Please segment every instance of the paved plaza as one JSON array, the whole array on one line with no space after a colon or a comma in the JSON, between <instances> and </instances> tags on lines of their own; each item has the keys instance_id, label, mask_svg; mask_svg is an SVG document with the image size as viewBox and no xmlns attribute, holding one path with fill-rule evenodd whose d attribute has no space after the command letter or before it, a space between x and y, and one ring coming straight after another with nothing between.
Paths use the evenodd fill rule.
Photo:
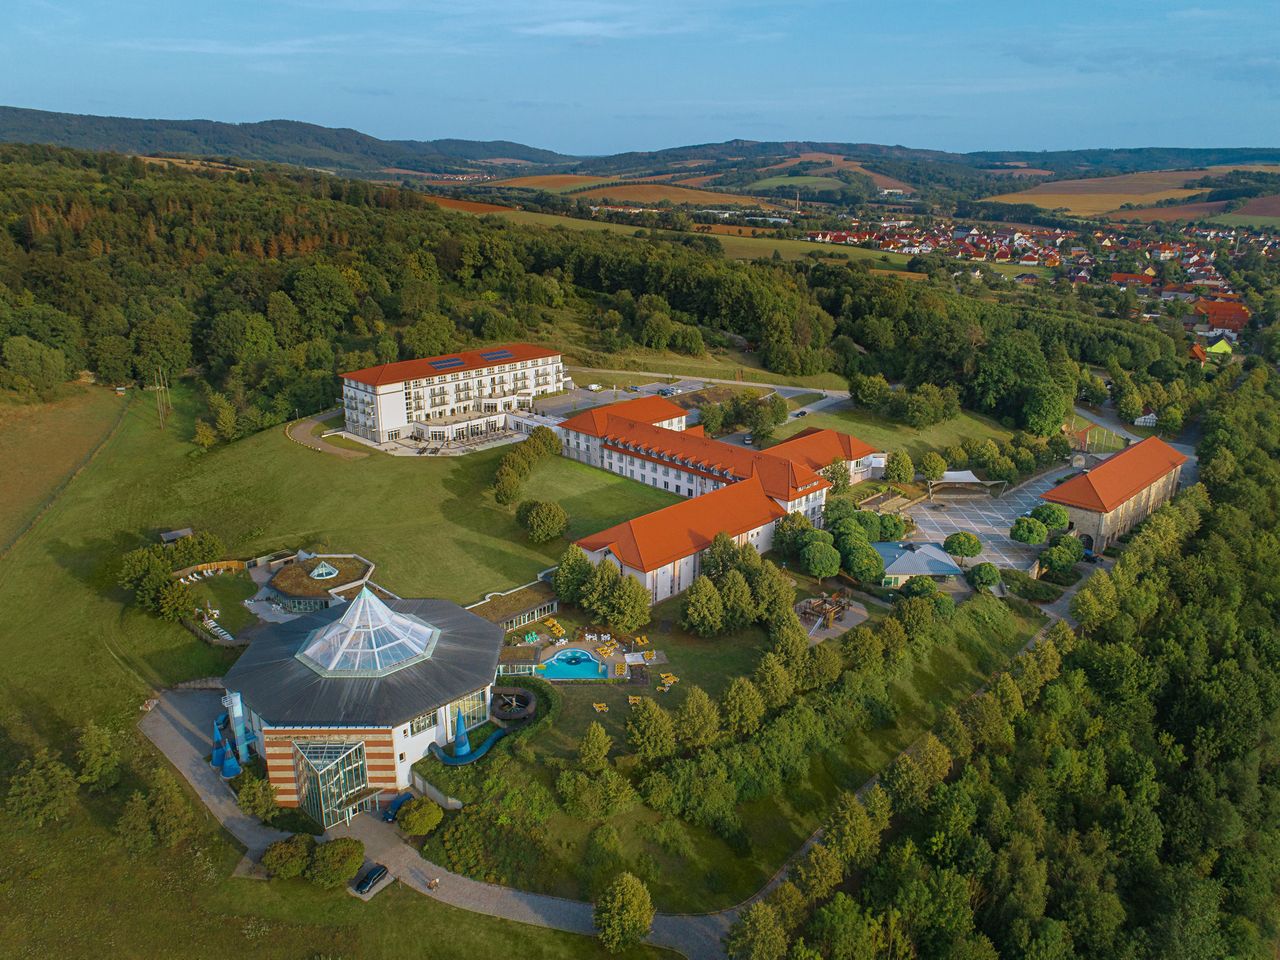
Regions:
<instances>
[{"instance_id":1,"label":"paved plaza","mask_svg":"<svg viewBox=\"0 0 1280 960\"><path fill-rule=\"evenodd\" d=\"M906 510L918 526L912 539L941 543L950 534L960 531L968 531L976 534L983 545L983 553L966 564L990 561L998 566L1026 569L1042 549L1010 540L1008 532L1015 519L1030 511L1041 503L1040 494L1053 487L1064 471L1060 469L1030 481L1019 488L998 498L980 495L969 497L948 497L932 501L924 501Z\"/></svg>"}]
</instances>

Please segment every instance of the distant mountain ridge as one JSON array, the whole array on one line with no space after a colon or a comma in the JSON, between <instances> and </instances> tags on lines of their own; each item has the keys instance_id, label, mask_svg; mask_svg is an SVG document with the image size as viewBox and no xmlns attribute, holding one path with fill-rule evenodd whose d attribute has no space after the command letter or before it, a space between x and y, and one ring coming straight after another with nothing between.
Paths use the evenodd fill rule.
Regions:
<instances>
[{"instance_id":1,"label":"distant mountain ridge","mask_svg":"<svg viewBox=\"0 0 1280 960\"><path fill-rule=\"evenodd\" d=\"M1086 177L1104 174L1280 160L1280 148L1131 148L1054 151L987 151L960 153L873 143L735 140L591 157L573 156L510 141L432 140L382 140L350 128L333 128L292 120L273 120L241 124L204 120L155 120L73 114L0 106L0 142L44 143L76 148L138 154L168 154L287 163L361 176L407 171L423 174L492 171L512 172L517 165L536 166L539 172L553 171L600 175L624 174L641 175L681 169L694 160L722 166L740 158L757 162L809 153L826 153L879 164L885 173L930 180L929 172L959 174L1015 164L1052 172L1055 177Z\"/></svg>"},{"instance_id":2,"label":"distant mountain ridge","mask_svg":"<svg viewBox=\"0 0 1280 960\"><path fill-rule=\"evenodd\" d=\"M506 159L542 165L573 162L575 158L509 141L471 141L458 139L385 141L351 129L327 127L288 119L239 124L205 120L154 120L58 113L0 105L0 142L48 143L60 146L125 153L167 153L287 163L350 172L373 172L387 167L427 172L451 172L469 169L477 161Z\"/></svg>"}]
</instances>

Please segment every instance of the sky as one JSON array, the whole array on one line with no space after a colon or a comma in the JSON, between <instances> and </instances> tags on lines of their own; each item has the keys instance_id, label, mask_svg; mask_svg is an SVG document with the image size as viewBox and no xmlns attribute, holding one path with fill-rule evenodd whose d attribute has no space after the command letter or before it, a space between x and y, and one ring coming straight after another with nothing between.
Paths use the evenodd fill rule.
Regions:
<instances>
[{"instance_id":1,"label":"sky","mask_svg":"<svg viewBox=\"0 0 1280 960\"><path fill-rule=\"evenodd\" d=\"M525 0L215 0L4 0L0 23L0 104L86 114L241 122L283 118L356 129L386 139L507 139L574 154L604 154L733 139L874 142L959 151L1144 146L1280 146L1280 11L1275 0L1200 3L1078 0L1068 3L920 0L912 3L854 0Z\"/></svg>"}]
</instances>

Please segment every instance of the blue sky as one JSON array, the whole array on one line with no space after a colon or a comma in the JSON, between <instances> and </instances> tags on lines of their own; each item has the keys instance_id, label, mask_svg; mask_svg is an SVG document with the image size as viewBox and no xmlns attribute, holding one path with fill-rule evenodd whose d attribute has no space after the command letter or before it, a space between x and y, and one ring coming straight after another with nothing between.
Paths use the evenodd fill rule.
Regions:
<instances>
[{"instance_id":1,"label":"blue sky","mask_svg":"<svg viewBox=\"0 0 1280 960\"><path fill-rule=\"evenodd\" d=\"M354 128L388 139L509 139L572 153L604 153L742 138L881 142L952 150L1077 148L1107 146L1280 146L1280 17L1274 0L1204 4L1136 0L1064 3L919 0L915 3L730 0L453 0L238 0L146 2L142 0L7 0L0 22L0 104L82 113L239 121L286 118Z\"/></svg>"}]
</instances>

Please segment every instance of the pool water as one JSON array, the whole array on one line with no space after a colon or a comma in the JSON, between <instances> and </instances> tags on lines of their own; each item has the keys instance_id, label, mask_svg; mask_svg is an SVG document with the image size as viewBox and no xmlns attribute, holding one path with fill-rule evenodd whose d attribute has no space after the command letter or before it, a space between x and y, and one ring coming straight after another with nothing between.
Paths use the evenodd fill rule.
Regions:
<instances>
[{"instance_id":1,"label":"pool water","mask_svg":"<svg viewBox=\"0 0 1280 960\"><path fill-rule=\"evenodd\" d=\"M562 650L540 668L541 675L550 680L597 679L602 676L603 665L586 650Z\"/></svg>"}]
</instances>

